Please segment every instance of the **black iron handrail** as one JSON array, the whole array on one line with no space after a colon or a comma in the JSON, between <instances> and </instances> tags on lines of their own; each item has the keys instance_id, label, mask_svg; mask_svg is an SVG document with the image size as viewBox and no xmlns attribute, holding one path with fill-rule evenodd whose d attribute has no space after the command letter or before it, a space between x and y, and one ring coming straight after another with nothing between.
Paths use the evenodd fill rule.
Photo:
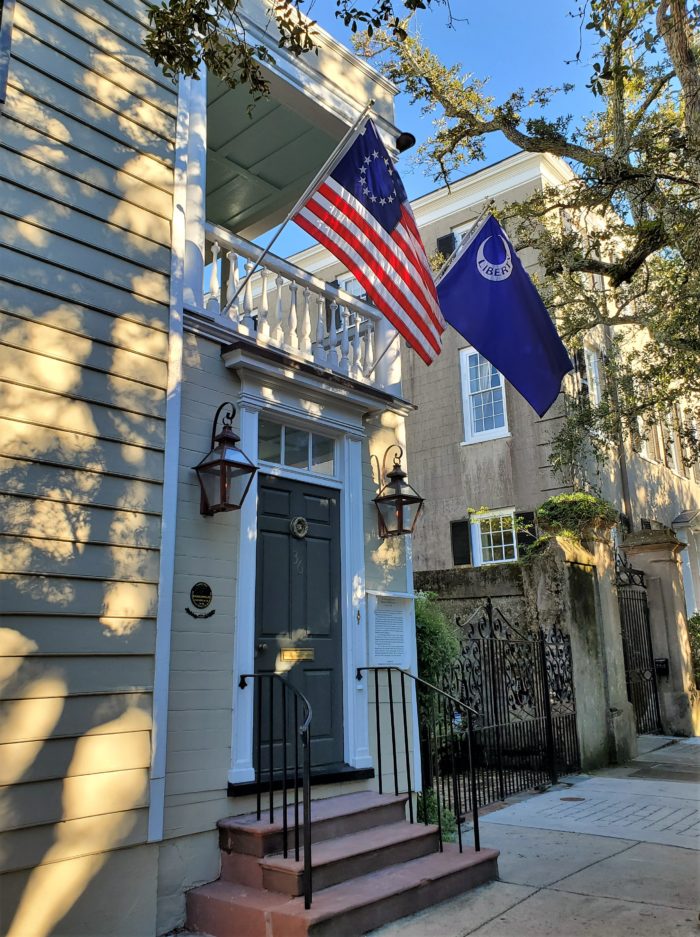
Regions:
<instances>
[{"instance_id":1,"label":"black iron handrail","mask_svg":"<svg viewBox=\"0 0 700 937\"><path fill-rule=\"evenodd\" d=\"M302 748L302 795L303 885L305 908L310 909L312 900L311 823L310 756L312 709L308 699L279 674L271 671L240 675L239 688L244 690L249 679L257 681L255 758L256 770L256 819L262 819L263 775L267 774L269 822L274 824L274 803L275 775L281 780L282 794L283 857L288 859L288 787L293 787L294 843L295 861L300 860L299 740ZM263 772L263 691L266 680L268 684L268 738L266 743L268 762L267 771ZM289 744L287 731L288 721L288 696L293 700L292 723L298 729L294 734L292 766L288 764ZM275 764L275 715L281 720L281 766ZM281 686L281 708L275 711L275 685ZM299 719L300 707L303 719Z\"/></svg>"},{"instance_id":2,"label":"black iron handrail","mask_svg":"<svg viewBox=\"0 0 700 937\"><path fill-rule=\"evenodd\" d=\"M363 672L374 673L378 791L383 794L382 749L382 723L379 704L380 698L379 675L385 673L387 680L395 795L407 792L410 823L417 822L414 817L411 762L408 733L409 708L406 698L406 679L412 680L416 690L416 701L419 724L419 744L422 754L422 801L423 823L429 824L429 802L435 797L437 822L440 838L440 849L443 849L445 812L451 810L455 817L459 852L463 850L461 825L462 809L471 800L475 850L480 851L477 790L472 758L473 718L477 711L463 701L406 670L393 666L379 667L357 667L356 680L361 681ZM400 791L393 681L392 674L400 674L400 685L406 780L406 791ZM470 783L470 796L461 790L456 765L464 749L465 738L461 725L463 713L467 716L466 745ZM444 758L447 762L448 773L443 770Z\"/></svg>"}]
</instances>

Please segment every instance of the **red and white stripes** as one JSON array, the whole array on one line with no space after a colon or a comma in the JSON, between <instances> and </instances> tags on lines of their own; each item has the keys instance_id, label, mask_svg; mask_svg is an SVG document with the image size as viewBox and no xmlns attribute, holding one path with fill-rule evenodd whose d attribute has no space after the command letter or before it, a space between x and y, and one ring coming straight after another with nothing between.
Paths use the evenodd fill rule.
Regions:
<instances>
[{"instance_id":1,"label":"red and white stripes","mask_svg":"<svg viewBox=\"0 0 700 937\"><path fill-rule=\"evenodd\" d=\"M294 218L297 223L344 263L365 290L369 298L428 365L440 352L445 324L440 310L429 264L409 206L403 203L400 221L390 235L356 198L330 176L321 184Z\"/></svg>"}]
</instances>

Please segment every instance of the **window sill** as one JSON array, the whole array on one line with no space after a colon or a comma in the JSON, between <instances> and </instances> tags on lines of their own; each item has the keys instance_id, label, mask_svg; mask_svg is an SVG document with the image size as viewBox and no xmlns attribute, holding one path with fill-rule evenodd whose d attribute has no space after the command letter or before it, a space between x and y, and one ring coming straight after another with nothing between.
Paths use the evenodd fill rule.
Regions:
<instances>
[{"instance_id":1,"label":"window sill","mask_svg":"<svg viewBox=\"0 0 700 937\"><path fill-rule=\"evenodd\" d=\"M515 563L518 561L518 557L513 557L515 558L510 559L487 561L483 561L478 565L482 566L486 566L505 565Z\"/></svg>"},{"instance_id":2,"label":"window sill","mask_svg":"<svg viewBox=\"0 0 700 937\"><path fill-rule=\"evenodd\" d=\"M480 434L478 437L460 442L460 447L469 446L488 441L511 438L512 434L508 431L503 432Z\"/></svg>"}]
</instances>

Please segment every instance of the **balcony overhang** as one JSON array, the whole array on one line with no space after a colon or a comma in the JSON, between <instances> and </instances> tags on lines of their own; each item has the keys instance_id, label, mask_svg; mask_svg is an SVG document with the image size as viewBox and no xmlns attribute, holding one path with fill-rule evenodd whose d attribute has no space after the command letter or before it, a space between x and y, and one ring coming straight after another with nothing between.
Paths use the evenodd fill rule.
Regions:
<instances>
[{"instance_id":1,"label":"balcony overhang","mask_svg":"<svg viewBox=\"0 0 700 937\"><path fill-rule=\"evenodd\" d=\"M321 29L317 28L318 55L291 56L278 48L276 31L261 2L244 4L247 41L267 45L276 62L262 67L270 86L270 97L256 102L251 114L248 109L253 101L245 87L232 89L211 75L207 86L207 154L206 219L251 239L281 222L370 99L376 100L372 115L389 149L394 150L398 132L393 123L393 99L397 89L368 64L357 57Z\"/></svg>"}]
</instances>

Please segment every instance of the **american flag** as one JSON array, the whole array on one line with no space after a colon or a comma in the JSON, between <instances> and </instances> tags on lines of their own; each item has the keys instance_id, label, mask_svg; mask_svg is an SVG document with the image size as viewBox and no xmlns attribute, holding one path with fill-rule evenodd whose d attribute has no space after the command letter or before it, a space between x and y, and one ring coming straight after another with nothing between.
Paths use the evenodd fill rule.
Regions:
<instances>
[{"instance_id":1,"label":"american flag","mask_svg":"<svg viewBox=\"0 0 700 937\"><path fill-rule=\"evenodd\" d=\"M401 179L369 118L355 141L294 217L295 221L340 260L363 287L369 299L428 365L441 351L441 335L445 328L428 260Z\"/></svg>"}]
</instances>

